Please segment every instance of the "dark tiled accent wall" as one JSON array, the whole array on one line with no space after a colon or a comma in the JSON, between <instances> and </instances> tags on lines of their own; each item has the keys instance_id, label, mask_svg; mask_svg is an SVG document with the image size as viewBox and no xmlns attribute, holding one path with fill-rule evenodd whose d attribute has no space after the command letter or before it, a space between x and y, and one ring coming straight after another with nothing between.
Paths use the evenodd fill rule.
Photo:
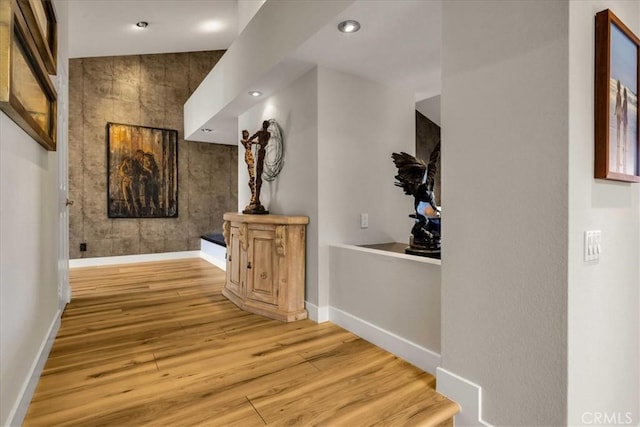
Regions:
<instances>
[{"instance_id":1,"label":"dark tiled accent wall","mask_svg":"<svg viewBox=\"0 0 640 427\"><path fill-rule=\"evenodd\" d=\"M70 258L111 256L193 250L199 249L201 234L221 231L223 212L237 210L237 147L187 141L183 139L183 104L220 58L224 51L70 59L69 94L69 193L74 203L69 210ZM106 194L107 177L105 125L110 122L174 129L178 131L179 181L179 218L159 219L107 219ZM78 250L81 242L87 242L87 251L82 253Z\"/></svg>"},{"instance_id":2,"label":"dark tiled accent wall","mask_svg":"<svg viewBox=\"0 0 640 427\"><path fill-rule=\"evenodd\" d=\"M431 153L433 149L441 139L441 134L440 127L425 116L416 110L416 157L428 164ZM441 162L439 159L437 166L437 171L435 179L435 195L438 205L442 205L441 192Z\"/></svg>"}]
</instances>

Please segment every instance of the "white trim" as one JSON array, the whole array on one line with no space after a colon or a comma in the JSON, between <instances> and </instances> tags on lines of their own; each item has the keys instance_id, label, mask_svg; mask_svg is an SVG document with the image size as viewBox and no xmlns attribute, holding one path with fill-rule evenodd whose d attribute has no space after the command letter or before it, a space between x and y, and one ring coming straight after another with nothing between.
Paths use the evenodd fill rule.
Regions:
<instances>
[{"instance_id":1,"label":"white trim","mask_svg":"<svg viewBox=\"0 0 640 427\"><path fill-rule=\"evenodd\" d=\"M212 256L205 252L200 251L200 258L210 263L224 271L226 271L226 262L222 261L221 261L215 257Z\"/></svg>"},{"instance_id":2,"label":"white trim","mask_svg":"<svg viewBox=\"0 0 640 427\"><path fill-rule=\"evenodd\" d=\"M38 357L34 360L16 401L7 418L7 426L22 425L26 414L40 377L60 326L61 322L61 317L62 311L58 310L49 328L47 333L42 342L38 351Z\"/></svg>"},{"instance_id":3,"label":"white trim","mask_svg":"<svg viewBox=\"0 0 640 427\"><path fill-rule=\"evenodd\" d=\"M454 419L454 423L456 427L476 426L490 426L492 425L482 420L482 388L478 385L443 368L437 368L437 391L442 394L458 403L461 409Z\"/></svg>"},{"instance_id":4,"label":"white trim","mask_svg":"<svg viewBox=\"0 0 640 427\"><path fill-rule=\"evenodd\" d=\"M220 245L206 240L205 239L201 239L200 257L226 272L226 247Z\"/></svg>"},{"instance_id":5,"label":"white trim","mask_svg":"<svg viewBox=\"0 0 640 427\"><path fill-rule=\"evenodd\" d=\"M320 307L305 300L305 307L308 313L308 318L318 323L323 323L329 321L329 307L326 306Z\"/></svg>"},{"instance_id":6,"label":"white trim","mask_svg":"<svg viewBox=\"0 0 640 427\"><path fill-rule=\"evenodd\" d=\"M441 361L441 356L435 352L412 342L404 338L348 313L334 307L329 307L329 320L378 346L402 358L427 372L435 372Z\"/></svg>"},{"instance_id":7,"label":"white trim","mask_svg":"<svg viewBox=\"0 0 640 427\"><path fill-rule=\"evenodd\" d=\"M189 258L199 258L201 257L199 249L194 251L171 252L148 254L130 255L107 257L82 258L69 260L69 267L72 268L102 266L110 265L159 261Z\"/></svg>"}]
</instances>

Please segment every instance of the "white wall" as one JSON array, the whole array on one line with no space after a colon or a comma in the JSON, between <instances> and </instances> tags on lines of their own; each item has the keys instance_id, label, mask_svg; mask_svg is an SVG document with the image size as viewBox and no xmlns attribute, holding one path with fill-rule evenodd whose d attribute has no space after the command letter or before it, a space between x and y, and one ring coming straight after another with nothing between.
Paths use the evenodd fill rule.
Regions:
<instances>
[{"instance_id":1,"label":"white wall","mask_svg":"<svg viewBox=\"0 0 640 427\"><path fill-rule=\"evenodd\" d=\"M442 193L446 194L447 206L443 221L442 286L442 367L481 386L484 419L493 425L564 425L566 421L566 344L568 197L568 34L569 2L522 1L514 2L496 1L460 1L443 3L442 138Z\"/></svg>"},{"instance_id":2,"label":"white wall","mask_svg":"<svg viewBox=\"0 0 640 427\"><path fill-rule=\"evenodd\" d=\"M639 279L640 251L640 185L611 182L593 179L594 148L593 88L594 74L594 17L597 12L609 8L636 34L640 34L640 1L607 1L590 1L570 2L569 39L570 66L569 167L569 240L568 367L568 425L582 425L591 423L598 411L621 420L620 424L640 425L640 328L639 313L640 283ZM603 254L598 262L584 263L583 258L583 232L596 229L603 232ZM632 422L626 418L631 413Z\"/></svg>"},{"instance_id":3,"label":"white wall","mask_svg":"<svg viewBox=\"0 0 640 427\"><path fill-rule=\"evenodd\" d=\"M413 221L407 216L413 211L413 199L403 193L402 189L394 186L394 177L397 172L391 157L392 153L401 151L415 153L415 102L412 93L323 67L318 67L318 188L320 229L319 242L319 306L326 306L329 302L329 244L343 243L356 245L389 242L408 242ZM369 229L360 229L360 213L369 213Z\"/></svg>"},{"instance_id":4,"label":"white wall","mask_svg":"<svg viewBox=\"0 0 640 427\"><path fill-rule=\"evenodd\" d=\"M15 411L30 378L32 368L39 356L41 346L46 339L50 328L57 317L57 228L57 153L46 151L4 114L0 113L0 330L0 346L2 353L0 364L0 425L7 423Z\"/></svg>"},{"instance_id":5,"label":"white wall","mask_svg":"<svg viewBox=\"0 0 640 427\"><path fill-rule=\"evenodd\" d=\"M415 104L411 93L322 67L309 72L285 89L268 98L239 117L239 131L246 129L253 133L261 126L262 120L276 118L283 128L285 141L284 169L274 183L263 185L261 201L272 213L290 215L301 214L310 216L307 238L307 273L306 300L315 306L326 308L329 302L329 243L363 244L396 241L407 241L413 221L407 215L413 211L413 200L393 185L396 170L391 159L392 151L415 152ZM238 207L240 212L248 203L250 195L243 148L240 150L238 172ZM369 229L360 229L360 213L369 213Z\"/></svg>"},{"instance_id":6,"label":"white wall","mask_svg":"<svg viewBox=\"0 0 640 427\"><path fill-rule=\"evenodd\" d=\"M65 0L54 0L54 9L55 7L57 26L58 30L57 47L58 65L62 65L68 71L69 45L68 29L69 25L69 2Z\"/></svg>"},{"instance_id":7,"label":"white wall","mask_svg":"<svg viewBox=\"0 0 640 427\"><path fill-rule=\"evenodd\" d=\"M440 353L440 290L441 278L439 261L428 258L412 257L401 254L393 256L381 251L345 246L332 246L330 250L331 264L331 278L330 303L331 309L338 309L408 341L438 354ZM436 366L429 367L428 371L435 373Z\"/></svg>"},{"instance_id":8,"label":"white wall","mask_svg":"<svg viewBox=\"0 0 640 427\"><path fill-rule=\"evenodd\" d=\"M242 32L246 26L264 3L267 0L238 0L238 34Z\"/></svg>"},{"instance_id":9,"label":"white wall","mask_svg":"<svg viewBox=\"0 0 640 427\"><path fill-rule=\"evenodd\" d=\"M426 117L439 126L441 126L441 97L442 96L438 95L416 102L416 110L417 110Z\"/></svg>"},{"instance_id":10,"label":"white wall","mask_svg":"<svg viewBox=\"0 0 640 427\"><path fill-rule=\"evenodd\" d=\"M46 151L4 114L0 112L0 351L0 425L17 425L21 423L52 341L52 335L59 325L58 276L59 223L58 210L58 153ZM66 78L68 51L68 6L66 2L56 1L55 6L58 25L58 64L59 74ZM66 106L59 106L58 115L67 115Z\"/></svg>"},{"instance_id":11,"label":"white wall","mask_svg":"<svg viewBox=\"0 0 640 427\"><path fill-rule=\"evenodd\" d=\"M252 134L261 128L263 120L276 119L283 130L284 146L284 166L278 178L272 183L264 181L260 199L262 203L272 214L289 215L307 215L310 219L307 231L306 300L316 304L318 289L318 233L319 228L318 213L318 161L317 154L318 144L317 117L317 70L313 69L283 90L268 98L239 117L238 136L244 128ZM248 205L251 195L248 185L249 177L244 159L245 149L240 145L238 156L238 208L240 212Z\"/></svg>"}]
</instances>

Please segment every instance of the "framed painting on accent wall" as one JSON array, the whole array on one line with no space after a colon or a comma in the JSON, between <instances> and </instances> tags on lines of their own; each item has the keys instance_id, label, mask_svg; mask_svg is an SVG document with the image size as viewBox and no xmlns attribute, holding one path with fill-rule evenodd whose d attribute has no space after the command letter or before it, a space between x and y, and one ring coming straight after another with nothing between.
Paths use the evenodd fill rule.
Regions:
<instances>
[{"instance_id":1,"label":"framed painting on accent wall","mask_svg":"<svg viewBox=\"0 0 640 427\"><path fill-rule=\"evenodd\" d=\"M108 172L107 187L107 209L109 218L174 218L178 216L178 153L177 148L178 132L174 130L113 123L108 123L106 128L107 138L107 168Z\"/></svg>"},{"instance_id":2,"label":"framed painting on accent wall","mask_svg":"<svg viewBox=\"0 0 640 427\"><path fill-rule=\"evenodd\" d=\"M595 130L595 178L629 182L640 182L640 142L638 126L640 118L638 108L638 84L640 80L640 40L623 22L607 9L596 14L595 21Z\"/></svg>"}]
</instances>

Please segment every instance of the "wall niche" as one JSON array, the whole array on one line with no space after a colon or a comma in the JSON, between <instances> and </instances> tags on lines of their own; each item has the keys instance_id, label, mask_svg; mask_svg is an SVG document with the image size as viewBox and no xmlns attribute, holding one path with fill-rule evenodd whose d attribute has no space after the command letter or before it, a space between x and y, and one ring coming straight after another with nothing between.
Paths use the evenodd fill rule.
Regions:
<instances>
[{"instance_id":1,"label":"wall niche","mask_svg":"<svg viewBox=\"0 0 640 427\"><path fill-rule=\"evenodd\" d=\"M201 234L221 231L223 212L237 210L237 146L185 141L183 133L183 105L188 98L220 58L225 51L207 51L183 53L71 59L69 63L69 196L75 203L69 207L70 258L112 256L194 250L199 249ZM107 214L107 171L106 126L109 122L178 130L178 218L129 219L108 219ZM86 252L80 252L80 243L87 243Z\"/></svg>"},{"instance_id":2,"label":"wall niche","mask_svg":"<svg viewBox=\"0 0 640 427\"><path fill-rule=\"evenodd\" d=\"M429 163L429 159L432 151L441 139L441 131L439 126L421 113L416 110L416 157L422 160L427 164ZM441 162L439 158L437 165L437 171L435 179L435 186L434 190L436 199L438 205L442 205L441 192Z\"/></svg>"}]
</instances>

